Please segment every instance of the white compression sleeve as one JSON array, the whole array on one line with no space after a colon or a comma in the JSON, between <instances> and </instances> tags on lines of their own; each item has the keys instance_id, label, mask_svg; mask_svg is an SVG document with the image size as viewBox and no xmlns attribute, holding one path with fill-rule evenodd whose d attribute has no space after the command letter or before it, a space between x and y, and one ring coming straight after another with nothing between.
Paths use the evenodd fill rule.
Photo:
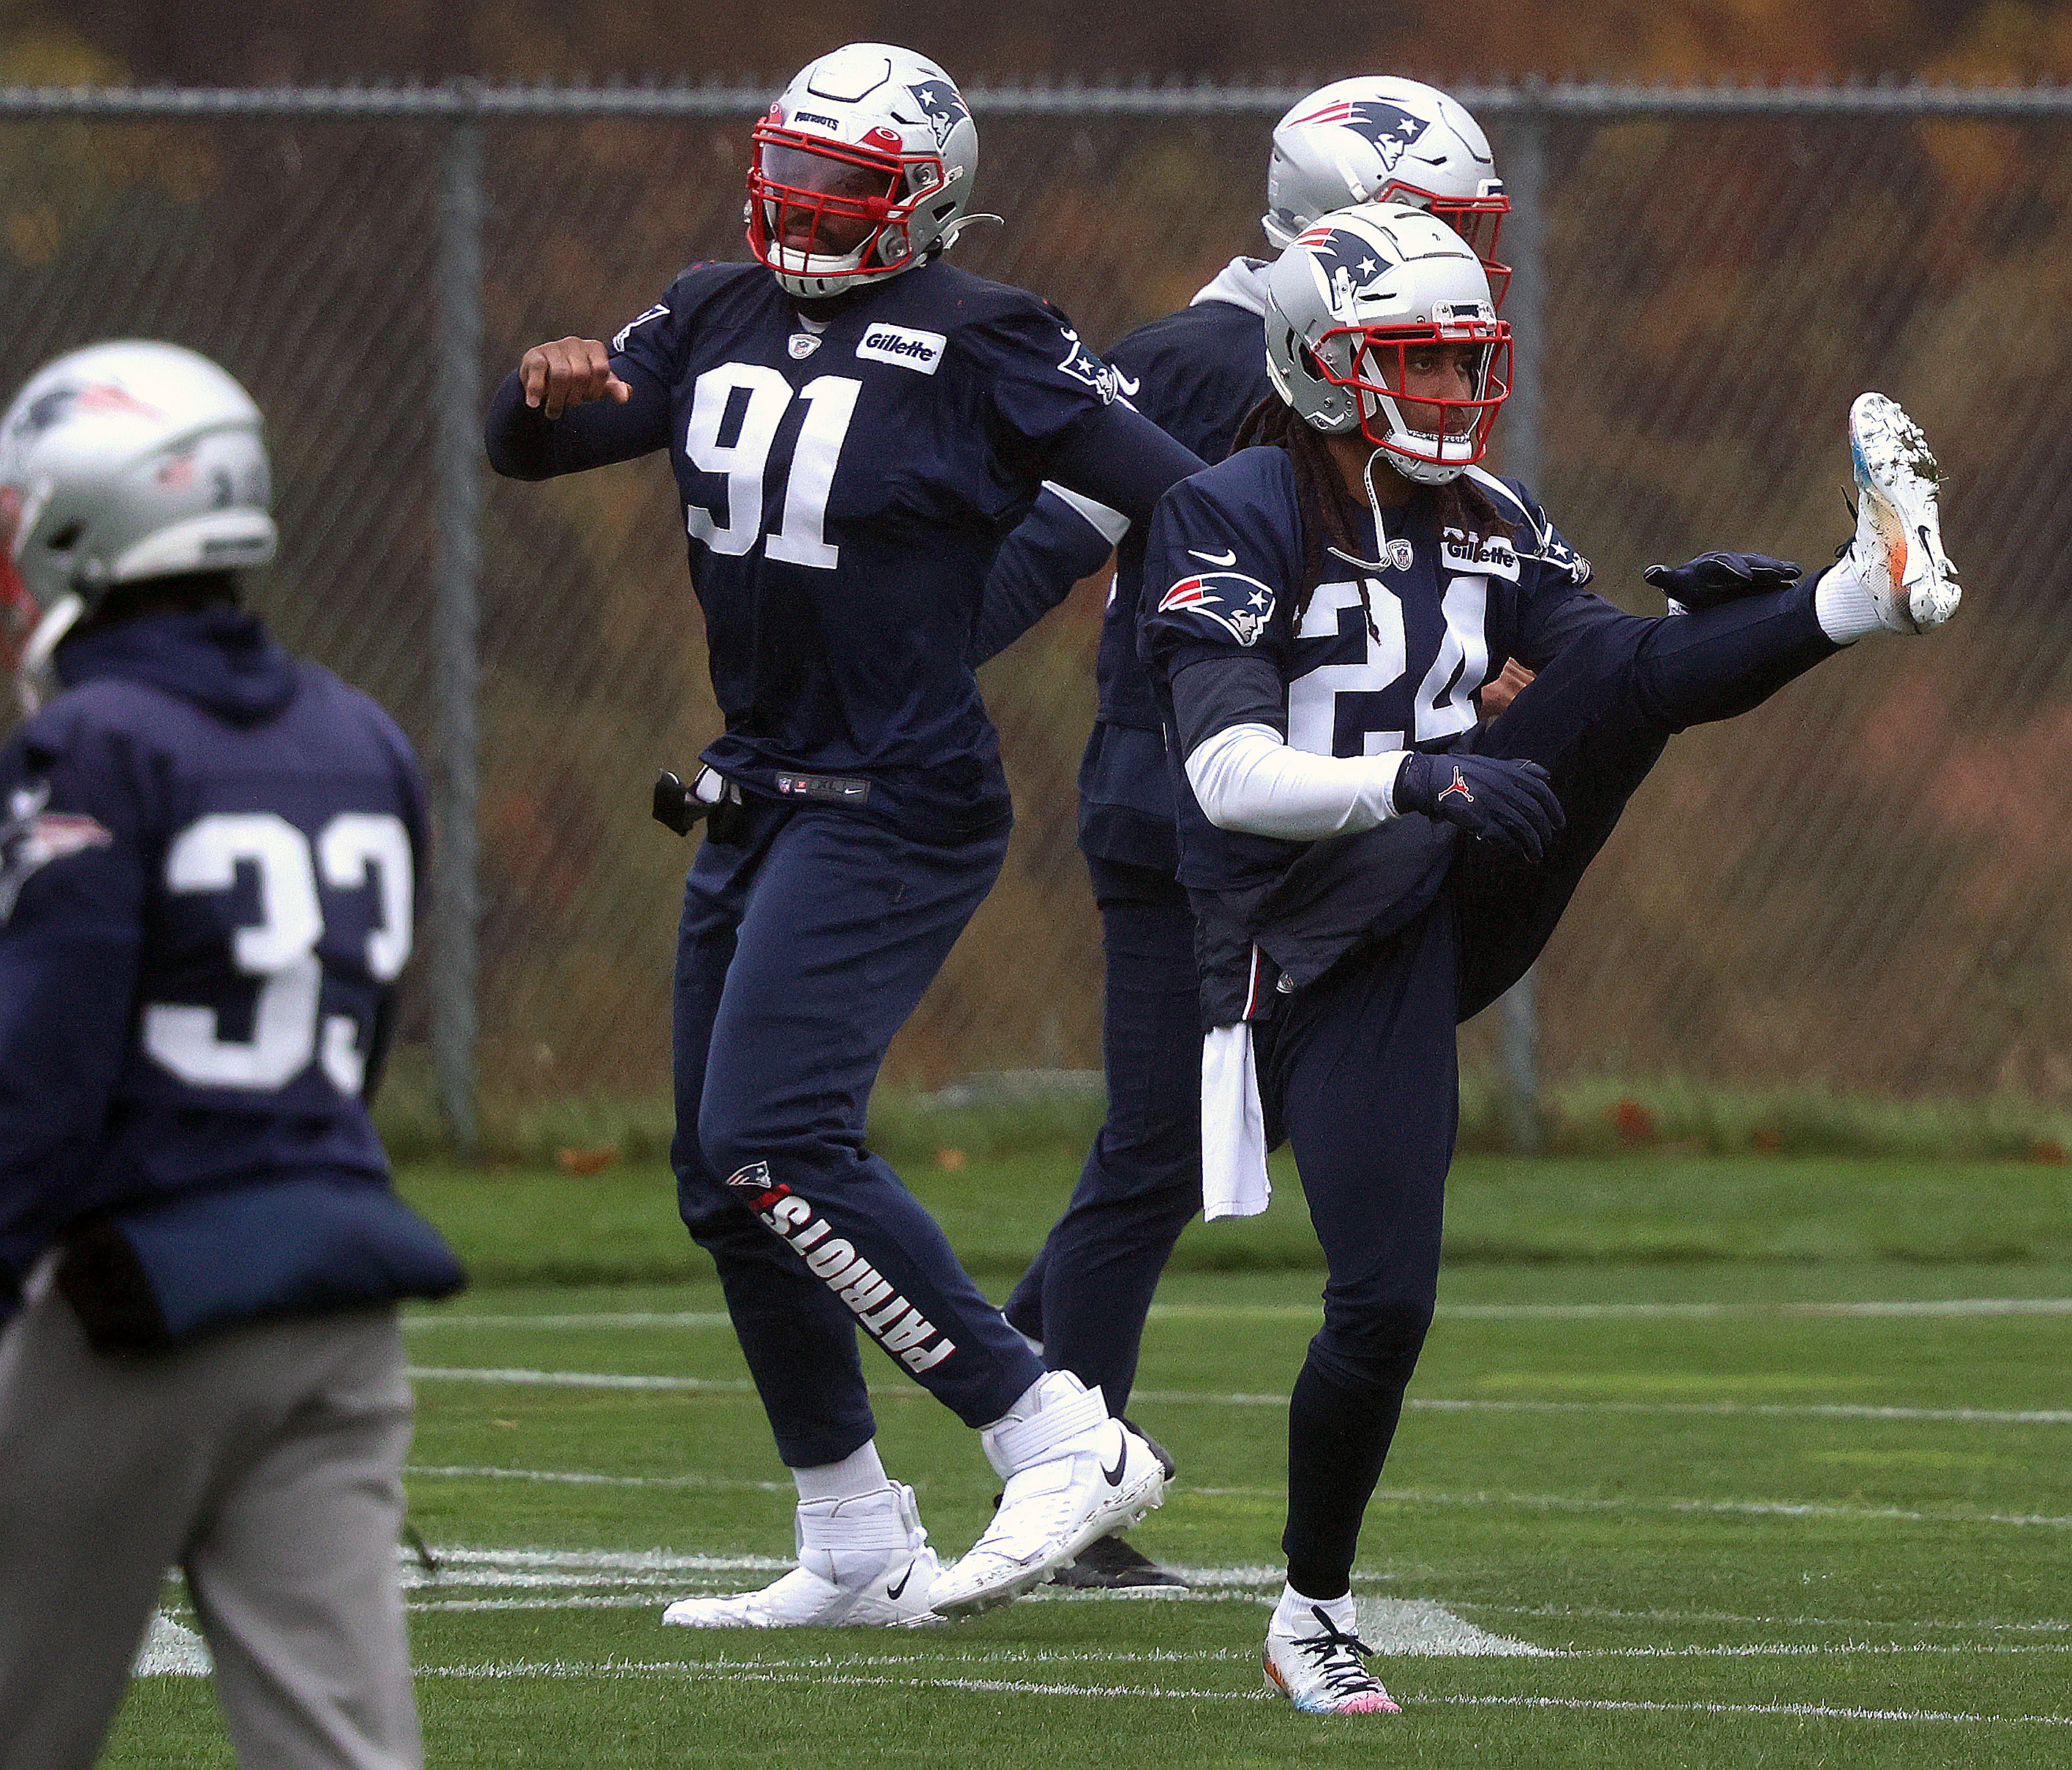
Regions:
<instances>
[{"instance_id":1,"label":"white compression sleeve","mask_svg":"<svg viewBox=\"0 0 2072 1770\"><path fill-rule=\"evenodd\" d=\"M1270 726L1252 723L1228 727L1207 738L1190 753L1185 764L1187 778L1205 816L1220 829L1293 840L1312 840L1371 828L1397 814L1390 794L1408 753L1399 751L1356 758L1329 758L1289 747Z\"/></svg>"}]
</instances>

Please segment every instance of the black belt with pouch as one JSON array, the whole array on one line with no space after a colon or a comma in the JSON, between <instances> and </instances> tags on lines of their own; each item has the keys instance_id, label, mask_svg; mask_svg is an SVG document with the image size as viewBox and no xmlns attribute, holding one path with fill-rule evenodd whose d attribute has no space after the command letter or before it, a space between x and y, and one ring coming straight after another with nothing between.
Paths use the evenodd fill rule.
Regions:
<instances>
[{"instance_id":1,"label":"black belt with pouch","mask_svg":"<svg viewBox=\"0 0 2072 1770\"><path fill-rule=\"evenodd\" d=\"M436 1300L462 1289L467 1276L438 1232L384 1183L325 1174L278 1176L220 1190L177 1193L160 1201L97 1213L74 1225L64 1239L55 1281L98 1352L171 1350L251 1321L331 1314L416 1298Z\"/></svg>"}]
</instances>

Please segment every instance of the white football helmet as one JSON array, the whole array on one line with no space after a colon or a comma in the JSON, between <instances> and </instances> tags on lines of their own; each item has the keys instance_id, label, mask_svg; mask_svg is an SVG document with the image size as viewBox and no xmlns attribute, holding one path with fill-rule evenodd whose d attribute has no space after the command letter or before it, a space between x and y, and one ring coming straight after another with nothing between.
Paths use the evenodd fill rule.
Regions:
<instances>
[{"instance_id":1,"label":"white football helmet","mask_svg":"<svg viewBox=\"0 0 2072 1770\"><path fill-rule=\"evenodd\" d=\"M182 346L123 340L84 347L53 360L30 378L0 420L0 534L6 545L0 582L24 679L41 674L63 636L113 587L148 578L261 566L273 559L278 545L261 413L240 385L214 362Z\"/></svg>"},{"instance_id":2,"label":"white football helmet","mask_svg":"<svg viewBox=\"0 0 2072 1770\"><path fill-rule=\"evenodd\" d=\"M1510 207L1485 134L1468 111L1442 91L1417 81L1395 76L1358 76L1326 84L1299 102L1282 117L1273 133L1263 228L1276 249L1284 249L1319 216L1357 203L1395 202L1429 210L1458 233L1483 261L1499 307L1511 271L1494 258L1502 220Z\"/></svg>"},{"instance_id":3,"label":"white football helmet","mask_svg":"<svg viewBox=\"0 0 2072 1770\"><path fill-rule=\"evenodd\" d=\"M1485 269L1466 241L1429 212L1403 204L1364 204L1325 215L1297 237L1268 270L1265 326L1268 373L1276 393L1312 427L1328 434L1359 430L1404 477L1422 484L1445 484L1482 457L1496 411L1509 393L1511 327L1497 318ZM1409 356L1420 346L1455 344L1474 346L1470 398L1403 397Z\"/></svg>"},{"instance_id":4,"label":"white football helmet","mask_svg":"<svg viewBox=\"0 0 2072 1770\"><path fill-rule=\"evenodd\" d=\"M803 299L824 297L897 274L935 256L952 244L969 199L977 167L977 134L968 107L948 75L936 64L910 51L885 44L858 43L820 57L797 74L754 132L754 157L748 177L747 234L750 248L789 293Z\"/></svg>"}]
</instances>

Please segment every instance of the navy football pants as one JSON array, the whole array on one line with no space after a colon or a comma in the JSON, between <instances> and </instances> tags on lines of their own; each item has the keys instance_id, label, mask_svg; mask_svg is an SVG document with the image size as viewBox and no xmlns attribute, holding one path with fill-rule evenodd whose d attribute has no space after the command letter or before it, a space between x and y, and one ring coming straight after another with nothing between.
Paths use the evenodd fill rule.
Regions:
<instances>
[{"instance_id":1,"label":"navy football pants","mask_svg":"<svg viewBox=\"0 0 2072 1770\"><path fill-rule=\"evenodd\" d=\"M1181 1233L1202 1207L1199 1122L1201 1031L1192 912L1184 890L1168 873L1088 855L1088 868L1102 919L1104 967L1104 1035L1108 1109L1068 1206L1005 1307L1009 1322L1043 1346L1045 1363L1100 1387L1112 1413L1126 1410L1145 1321L1158 1278Z\"/></svg>"},{"instance_id":2,"label":"navy football pants","mask_svg":"<svg viewBox=\"0 0 2072 1770\"><path fill-rule=\"evenodd\" d=\"M855 1334L859 1326L969 1426L997 1420L1045 1369L964 1273L937 1225L883 1160L863 1147L867 1101L890 1039L913 1010L996 877L1007 846L1007 829L946 846L914 842L856 813L751 801L740 842L704 842L687 879L675 981L676 1136L672 1152L682 1218L717 1264L731 1318L786 1464L804 1467L841 1460L874 1434Z\"/></svg>"},{"instance_id":3,"label":"navy football pants","mask_svg":"<svg viewBox=\"0 0 2072 1770\"><path fill-rule=\"evenodd\" d=\"M1561 799L1568 822L1543 862L1528 865L1464 842L1440 899L1396 933L1350 955L1254 1030L1268 1139L1289 1141L1329 1268L1324 1319L1290 1397L1289 1509L1284 1541L1291 1585L1309 1597L1328 1599L1346 1591L1363 1515L1381 1470L1437 1299L1444 1186L1458 1123L1455 1024L1494 1000L1533 962L1630 797L1677 730L1745 711L1836 650L1812 615L1810 585L1696 614L1607 623L1567 649L1475 739L1481 752L1542 762Z\"/></svg>"}]
</instances>

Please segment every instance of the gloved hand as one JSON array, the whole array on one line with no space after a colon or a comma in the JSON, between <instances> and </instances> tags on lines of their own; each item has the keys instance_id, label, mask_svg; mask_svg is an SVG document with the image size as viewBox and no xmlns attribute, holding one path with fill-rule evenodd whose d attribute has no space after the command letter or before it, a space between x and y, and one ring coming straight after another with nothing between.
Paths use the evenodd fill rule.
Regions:
<instances>
[{"instance_id":1,"label":"gloved hand","mask_svg":"<svg viewBox=\"0 0 2072 1770\"><path fill-rule=\"evenodd\" d=\"M1642 574L1645 582L1663 591L1672 612L1701 611L1741 597L1784 587L1796 581L1801 574L1799 565L1762 554L1711 550L1676 566L1651 566Z\"/></svg>"},{"instance_id":2,"label":"gloved hand","mask_svg":"<svg viewBox=\"0 0 2072 1770\"><path fill-rule=\"evenodd\" d=\"M1536 862L1543 858L1553 834L1562 827L1566 817L1544 768L1538 763L1462 754L1433 755L1412 753L1403 764L1392 796L1399 810L1416 811L1450 823L1503 850Z\"/></svg>"}]
</instances>

